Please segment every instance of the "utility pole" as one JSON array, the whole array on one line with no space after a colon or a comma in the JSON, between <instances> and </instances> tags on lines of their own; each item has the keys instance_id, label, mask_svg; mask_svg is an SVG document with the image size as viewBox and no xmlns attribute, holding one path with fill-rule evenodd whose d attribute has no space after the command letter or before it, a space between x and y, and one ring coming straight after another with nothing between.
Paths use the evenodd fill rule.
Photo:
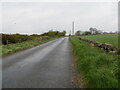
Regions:
<instances>
[{"instance_id":1,"label":"utility pole","mask_svg":"<svg viewBox=\"0 0 120 90\"><path fill-rule=\"evenodd\" d=\"M72 23L72 34L74 37L74 20Z\"/></svg>"}]
</instances>

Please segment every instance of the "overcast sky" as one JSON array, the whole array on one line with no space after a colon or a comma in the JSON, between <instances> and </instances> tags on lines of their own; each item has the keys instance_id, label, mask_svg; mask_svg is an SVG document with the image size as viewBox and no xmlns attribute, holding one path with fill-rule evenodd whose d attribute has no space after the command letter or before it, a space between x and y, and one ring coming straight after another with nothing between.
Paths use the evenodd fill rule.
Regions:
<instances>
[{"instance_id":1,"label":"overcast sky","mask_svg":"<svg viewBox=\"0 0 120 90\"><path fill-rule=\"evenodd\" d=\"M66 30L68 34L69 32L72 28L72 21L75 21L75 31L80 30L82 31L89 30L90 27L94 27L100 30L105 31L117 31L118 29L118 3L116 2L2 2L2 32L5 33L12 33L31 34L39 34L50 30L52 29L61 31Z\"/></svg>"}]
</instances>

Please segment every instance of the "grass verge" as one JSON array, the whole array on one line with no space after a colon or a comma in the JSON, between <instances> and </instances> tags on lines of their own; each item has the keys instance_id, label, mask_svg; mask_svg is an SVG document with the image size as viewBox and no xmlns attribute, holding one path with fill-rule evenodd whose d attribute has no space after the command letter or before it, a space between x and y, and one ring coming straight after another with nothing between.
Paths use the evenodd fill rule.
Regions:
<instances>
[{"instance_id":1,"label":"grass verge","mask_svg":"<svg viewBox=\"0 0 120 90\"><path fill-rule=\"evenodd\" d=\"M1 45L0 47L0 51L3 51L1 52L0 52L0 56L3 56L14 53L18 51L20 51L24 49L32 47L46 42L57 39L58 38L48 38L50 39L46 39L41 41L35 40L27 41L20 43L11 44L5 45Z\"/></svg>"},{"instance_id":2,"label":"grass verge","mask_svg":"<svg viewBox=\"0 0 120 90\"><path fill-rule=\"evenodd\" d=\"M78 40L77 37L70 37L70 41L72 44L73 49L75 57L76 57L76 64L79 71L84 77L86 82L86 88L118 88L118 59L117 55L113 55L113 54L106 53L103 51L99 49L94 47L90 47L88 43Z\"/></svg>"}]
</instances>

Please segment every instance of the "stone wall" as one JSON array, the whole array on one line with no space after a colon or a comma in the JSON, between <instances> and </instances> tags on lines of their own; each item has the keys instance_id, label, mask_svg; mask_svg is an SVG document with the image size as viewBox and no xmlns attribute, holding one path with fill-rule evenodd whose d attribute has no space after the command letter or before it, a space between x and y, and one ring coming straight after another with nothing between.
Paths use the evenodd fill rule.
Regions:
<instances>
[{"instance_id":1,"label":"stone wall","mask_svg":"<svg viewBox=\"0 0 120 90\"><path fill-rule=\"evenodd\" d=\"M90 43L91 46L98 47L102 49L107 52L112 53L119 54L120 56L120 49L115 47L116 46L111 46L113 45L105 43L101 43L91 40L84 39L82 38L77 38L80 40Z\"/></svg>"}]
</instances>

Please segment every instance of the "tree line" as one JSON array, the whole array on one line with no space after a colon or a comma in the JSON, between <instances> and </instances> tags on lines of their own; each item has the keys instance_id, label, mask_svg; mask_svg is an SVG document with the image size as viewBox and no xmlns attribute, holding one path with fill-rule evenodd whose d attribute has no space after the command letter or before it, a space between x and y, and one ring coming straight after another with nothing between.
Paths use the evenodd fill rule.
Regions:
<instances>
[{"instance_id":1,"label":"tree line","mask_svg":"<svg viewBox=\"0 0 120 90\"><path fill-rule=\"evenodd\" d=\"M85 32L79 31L81 30L76 31L75 35L79 35L77 36L82 35L93 35L102 34L103 32L102 31L95 28L92 28L92 27L87 31L83 31Z\"/></svg>"},{"instance_id":2,"label":"tree line","mask_svg":"<svg viewBox=\"0 0 120 90\"><path fill-rule=\"evenodd\" d=\"M88 28L90 29L87 31L83 31L79 30L75 32L75 35L79 36L80 35L96 35L103 34L107 34L111 33L112 35L113 32L109 32L110 33L106 32L102 32L102 30L99 30L95 28L90 27L92 28ZM114 32L115 33L116 33L118 32Z\"/></svg>"},{"instance_id":3,"label":"tree line","mask_svg":"<svg viewBox=\"0 0 120 90\"><path fill-rule=\"evenodd\" d=\"M15 43L19 43L30 40L35 40L36 38L40 38L40 39L37 40L41 40L41 38L44 39L47 39L53 37L60 37L65 36L66 32L66 31L61 32L59 31L48 31L50 32L46 32L42 34L36 34L28 35L18 34L20 33L12 34L5 34L1 33L0 36L1 44L5 45L8 44Z\"/></svg>"},{"instance_id":4,"label":"tree line","mask_svg":"<svg viewBox=\"0 0 120 90\"><path fill-rule=\"evenodd\" d=\"M41 34L41 36L45 36L54 37L58 36L56 37L65 36L66 32L66 31L61 32L57 31L52 31L51 29L51 31Z\"/></svg>"}]
</instances>

